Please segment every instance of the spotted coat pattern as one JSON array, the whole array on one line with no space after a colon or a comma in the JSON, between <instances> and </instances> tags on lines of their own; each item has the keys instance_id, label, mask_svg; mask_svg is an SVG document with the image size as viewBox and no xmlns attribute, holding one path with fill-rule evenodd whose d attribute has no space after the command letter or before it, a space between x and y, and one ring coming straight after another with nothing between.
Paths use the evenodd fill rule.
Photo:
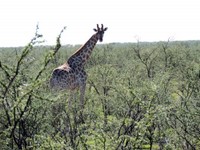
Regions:
<instances>
[{"instance_id":1,"label":"spotted coat pattern","mask_svg":"<svg viewBox=\"0 0 200 150\"><path fill-rule=\"evenodd\" d=\"M60 66L54 69L50 79L50 87L54 89L61 90L69 89L69 90L73 91L79 87L81 96L80 94L81 105L85 104L84 103L85 86L86 86L87 75L85 71L84 70L84 66L89 58L98 40L101 42L103 39L104 31L108 30L106 29L108 28L104 28L102 24L100 29L98 24L97 26L97 29L93 29L96 33L81 47L67 60L67 62Z\"/></svg>"}]
</instances>

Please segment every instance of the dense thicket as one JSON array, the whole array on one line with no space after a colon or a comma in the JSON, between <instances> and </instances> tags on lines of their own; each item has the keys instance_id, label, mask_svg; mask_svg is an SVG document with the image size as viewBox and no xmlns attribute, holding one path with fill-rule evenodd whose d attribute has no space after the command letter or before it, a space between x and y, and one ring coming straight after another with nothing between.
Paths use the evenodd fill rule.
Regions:
<instances>
[{"instance_id":1,"label":"dense thicket","mask_svg":"<svg viewBox=\"0 0 200 150\"><path fill-rule=\"evenodd\" d=\"M68 100L69 92L65 91L57 93L49 89L48 81L53 69L66 61L69 56L76 50L78 46L67 45L60 48L59 41L55 47L41 46L33 46L40 37L37 35L25 48L0 48L0 145L0 149L111 149L200 149L200 41L169 42L145 43L126 43L122 44L118 43L105 44L96 46L89 61L86 66L88 77L84 111L80 113L78 95L74 101L72 108L68 108Z\"/></svg>"}]
</instances>

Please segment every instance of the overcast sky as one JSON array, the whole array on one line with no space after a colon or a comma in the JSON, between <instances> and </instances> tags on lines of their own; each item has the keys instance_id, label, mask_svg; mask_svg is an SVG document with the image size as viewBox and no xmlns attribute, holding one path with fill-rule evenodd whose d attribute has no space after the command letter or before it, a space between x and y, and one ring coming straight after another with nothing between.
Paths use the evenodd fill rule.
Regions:
<instances>
[{"instance_id":1,"label":"overcast sky","mask_svg":"<svg viewBox=\"0 0 200 150\"><path fill-rule=\"evenodd\" d=\"M34 35L35 29L38 22L40 31L39 32L43 34L45 41L46 39L45 45L54 45L57 36L62 28L67 25L67 27L62 37L61 42L63 45L68 44L84 44L90 37L94 33L92 29L95 28L97 23L103 23L108 29L105 33L103 43L118 42L135 42L138 37L140 41L166 41L169 37L173 40L200 40L200 2L197 0L99 0L95 1L91 0L1 0L0 5L0 47L7 46L23 46L27 44Z\"/></svg>"}]
</instances>

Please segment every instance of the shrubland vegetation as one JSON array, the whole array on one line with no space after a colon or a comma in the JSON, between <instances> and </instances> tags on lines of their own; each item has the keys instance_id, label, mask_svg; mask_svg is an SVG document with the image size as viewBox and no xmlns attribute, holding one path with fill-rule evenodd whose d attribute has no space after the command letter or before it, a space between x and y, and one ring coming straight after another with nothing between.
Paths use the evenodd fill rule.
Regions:
<instances>
[{"instance_id":1,"label":"shrubland vegetation","mask_svg":"<svg viewBox=\"0 0 200 150\"><path fill-rule=\"evenodd\" d=\"M97 45L94 50L90 59L86 66L86 70L88 74L87 88L85 99L85 107L82 113L79 108L79 96L74 100L72 108L68 108L68 100L69 92L65 91L57 93L49 89L49 80L52 70L59 65L63 64L67 59L79 46L66 45L61 47L60 42L61 31L55 47L43 46L35 46L40 40L41 36L36 32L35 36L27 46L19 48L0 48L0 55L0 144L0 149L67 149L107 149L111 150L126 149L166 149L171 150L178 149L200 149L200 41L165 42L147 43L116 43Z\"/></svg>"}]
</instances>

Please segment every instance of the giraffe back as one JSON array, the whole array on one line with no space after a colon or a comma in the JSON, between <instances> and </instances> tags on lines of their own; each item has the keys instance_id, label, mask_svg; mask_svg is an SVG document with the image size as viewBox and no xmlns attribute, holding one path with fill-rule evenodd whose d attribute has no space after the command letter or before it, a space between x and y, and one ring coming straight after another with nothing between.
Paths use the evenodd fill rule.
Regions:
<instances>
[{"instance_id":1,"label":"giraffe back","mask_svg":"<svg viewBox=\"0 0 200 150\"><path fill-rule=\"evenodd\" d=\"M75 74L73 69L67 64L62 64L64 65L60 66L53 71L50 81L50 87L54 89L61 90L68 89L72 89L76 88L75 81Z\"/></svg>"}]
</instances>

